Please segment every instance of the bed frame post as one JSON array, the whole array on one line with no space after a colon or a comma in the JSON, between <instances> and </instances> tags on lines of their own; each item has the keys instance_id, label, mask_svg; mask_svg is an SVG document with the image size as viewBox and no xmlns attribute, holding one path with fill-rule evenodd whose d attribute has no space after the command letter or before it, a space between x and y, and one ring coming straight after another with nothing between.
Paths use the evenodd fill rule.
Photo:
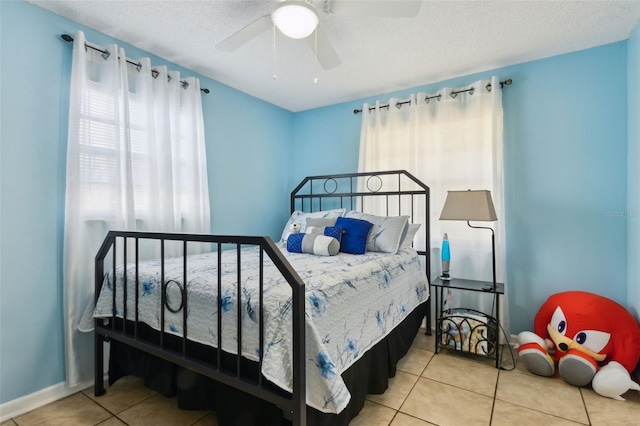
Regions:
<instances>
[{"instance_id":1,"label":"bed frame post","mask_svg":"<svg viewBox=\"0 0 640 426\"><path fill-rule=\"evenodd\" d=\"M104 341L101 335L96 334L95 339L95 367L94 390L94 396L103 396L106 392L104 385L104 358L103 354L104 348Z\"/></svg>"},{"instance_id":2,"label":"bed frame post","mask_svg":"<svg viewBox=\"0 0 640 426\"><path fill-rule=\"evenodd\" d=\"M104 347L105 337L99 333L99 323L100 319L94 319L95 324L94 349L94 396L103 396L106 392L104 385ZM111 232L109 232L95 258L95 289L94 296L96 305L102 288L104 273L104 259L113 244L115 244L115 238Z\"/></svg>"},{"instance_id":3,"label":"bed frame post","mask_svg":"<svg viewBox=\"0 0 640 426\"><path fill-rule=\"evenodd\" d=\"M293 398L292 423L296 426L302 426L306 425L306 346L305 319L305 285L298 287L293 286L293 334L294 338L293 357Z\"/></svg>"}]
</instances>

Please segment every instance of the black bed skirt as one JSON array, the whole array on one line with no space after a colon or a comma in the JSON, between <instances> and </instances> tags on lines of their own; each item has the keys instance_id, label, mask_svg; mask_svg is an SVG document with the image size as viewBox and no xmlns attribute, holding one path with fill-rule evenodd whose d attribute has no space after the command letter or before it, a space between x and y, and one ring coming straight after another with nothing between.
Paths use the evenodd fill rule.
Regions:
<instances>
[{"instance_id":1,"label":"black bed skirt","mask_svg":"<svg viewBox=\"0 0 640 426\"><path fill-rule=\"evenodd\" d=\"M181 367L118 342L112 340L110 346L109 381L110 385L123 376L132 375L144 378L145 386L167 397L177 397L180 409L205 410L216 410L219 425L291 425L283 416L282 410L269 403ZM352 396L348 405L340 414L327 414L307 406L307 424L312 425L347 425L351 419L357 415L362 408L367 394L381 394L388 388L388 379L395 376L397 361L407 353L426 313L427 302L418 307L397 327L341 375ZM215 352L206 346L195 344L189 347L189 353L215 363ZM258 374L257 363L243 359L241 367L243 374L256 378ZM221 364L231 371L236 371L235 356L223 353ZM286 395L281 389L263 380L263 386L281 394ZM140 330L141 336L151 338L156 332L150 329Z\"/></svg>"}]
</instances>

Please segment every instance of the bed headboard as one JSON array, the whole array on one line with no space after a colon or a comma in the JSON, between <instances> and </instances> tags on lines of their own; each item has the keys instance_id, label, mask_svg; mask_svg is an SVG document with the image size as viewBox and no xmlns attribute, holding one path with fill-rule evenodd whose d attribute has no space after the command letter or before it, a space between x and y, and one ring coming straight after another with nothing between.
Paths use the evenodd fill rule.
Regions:
<instances>
[{"instance_id":1,"label":"bed headboard","mask_svg":"<svg viewBox=\"0 0 640 426\"><path fill-rule=\"evenodd\" d=\"M291 193L290 205L292 214L296 210L310 212L338 208L343 208L377 215L392 216L409 215L409 223L417 223L421 224L415 249L420 255L425 256L426 275L430 279L430 228L429 223L430 213L429 208L430 204L429 187L411 174L404 170L367 172L330 175L310 176L303 179L300 183Z\"/></svg>"}]
</instances>

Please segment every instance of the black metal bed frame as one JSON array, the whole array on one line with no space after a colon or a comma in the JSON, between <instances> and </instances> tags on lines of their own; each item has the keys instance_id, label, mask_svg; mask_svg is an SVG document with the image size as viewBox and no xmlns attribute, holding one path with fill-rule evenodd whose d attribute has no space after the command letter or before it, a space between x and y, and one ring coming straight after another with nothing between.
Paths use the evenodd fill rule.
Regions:
<instances>
[{"instance_id":1,"label":"black metal bed frame","mask_svg":"<svg viewBox=\"0 0 640 426\"><path fill-rule=\"evenodd\" d=\"M128 258L134 258L135 270L135 307L127 306L127 273L124 274L123 296L124 304L123 318L128 318L128 309L135 309L135 321L129 322L116 319L116 286L113 284L113 313L110 321L95 319L95 396L106 394L104 383L104 343L113 340L175 364L274 404L281 408L285 416L295 425L306 425L305 332L305 284L270 238L258 236L223 236L171 233L109 231L95 258L95 298L96 304L105 278L105 262L111 252L114 278L118 261L117 241L122 240L122 263L126 272ZM210 243L217 252L217 265L221 264L222 251L234 245L237 252L238 307L241 305L241 247L256 246L260 248L259 292L259 372L262 364L264 327L262 301L264 256L268 256L292 289L293 374L293 393L287 397L267 389L261 374L254 378L245 376L241 367L242 356L236 356L235 371L222 368L221 320L222 298L218 297L217 325L218 329L217 360L213 364L190 356L187 344L188 338L187 319L188 303L187 292L184 285L174 280L165 281L165 245L168 240L182 242L183 264L183 284L188 280L188 243ZM417 252L425 258L426 276L430 279L429 226L429 188L406 171L383 171L379 172L315 176L305 178L291 193L291 211L304 209L305 201L310 205L306 211L322 210L322 204L335 204L329 208L354 208L367 197L384 197L388 215L391 198L398 197L398 214L408 214L412 223L415 219L416 197L424 196L424 213L423 223L426 248ZM160 245L161 305L174 313L183 312L183 334L178 338L180 349L166 345L164 309L161 308L159 342L142 339L138 331L139 256L139 240L154 240ZM177 285L182 296L179 308L173 309L167 298L167 289L170 284ZM237 353L242 354L242 328L241 310L238 308ZM410 197L410 212L401 212L403 197ZM430 301L427 305L427 333L431 330ZM218 266L217 289L221 295L221 270ZM402 189L404 185L412 186L419 189ZM129 245L133 246L133 255L127 252ZM358 184L360 178L366 178L365 184ZM382 188L391 181L392 188ZM321 182L322 190L317 192Z\"/></svg>"}]
</instances>

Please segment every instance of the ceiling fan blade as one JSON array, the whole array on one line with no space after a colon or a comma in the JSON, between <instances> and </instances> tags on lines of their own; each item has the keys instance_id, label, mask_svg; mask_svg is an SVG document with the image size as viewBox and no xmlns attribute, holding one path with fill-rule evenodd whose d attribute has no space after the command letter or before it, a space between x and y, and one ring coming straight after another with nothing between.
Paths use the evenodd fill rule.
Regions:
<instances>
[{"instance_id":1,"label":"ceiling fan blade","mask_svg":"<svg viewBox=\"0 0 640 426\"><path fill-rule=\"evenodd\" d=\"M314 34L312 34L305 39L316 56L318 61L324 70L328 70L339 66L341 62L331 43L319 26L317 26ZM316 35L317 37L317 53L316 50Z\"/></svg>"},{"instance_id":2,"label":"ceiling fan blade","mask_svg":"<svg viewBox=\"0 0 640 426\"><path fill-rule=\"evenodd\" d=\"M272 27L273 23L270 15L266 15L248 25L221 42L217 44L217 48L228 52L232 52L245 44L261 33Z\"/></svg>"},{"instance_id":3,"label":"ceiling fan blade","mask_svg":"<svg viewBox=\"0 0 640 426\"><path fill-rule=\"evenodd\" d=\"M404 17L409 18L417 16L420 10L422 4L422 0L360 0L356 1L352 0L331 0L329 6L329 12L336 15L351 16L367 16L390 17Z\"/></svg>"}]
</instances>

